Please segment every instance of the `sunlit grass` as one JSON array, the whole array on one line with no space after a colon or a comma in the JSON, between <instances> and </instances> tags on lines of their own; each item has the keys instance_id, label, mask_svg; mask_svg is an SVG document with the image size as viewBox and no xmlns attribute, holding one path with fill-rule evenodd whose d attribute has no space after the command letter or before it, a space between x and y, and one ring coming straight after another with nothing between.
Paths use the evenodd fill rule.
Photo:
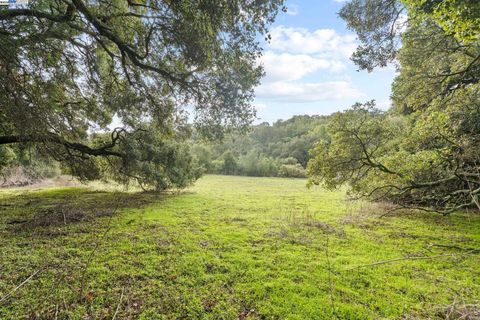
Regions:
<instances>
[{"instance_id":1,"label":"sunlit grass","mask_svg":"<svg viewBox=\"0 0 480 320\"><path fill-rule=\"evenodd\" d=\"M411 213L407 215L379 218L381 207L346 201L344 192L327 192L319 188L307 189L303 179L254 178L218 176L205 176L193 187L179 194L150 194L105 192L82 188L0 191L0 300L32 274L39 272L0 304L0 319L36 318L47 319L111 319L117 311L116 319L333 319L367 319L440 316L444 307L454 303L479 304L480 294L480 254L464 254L469 248L480 248L480 217L476 214L456 214L446 218L427 214ZM354 267L397 258L434 256L453 254L428 260L405 260L374 266ZM432 246L432 244L455 246L460 248Z\"/></svg>"}]
</instances>

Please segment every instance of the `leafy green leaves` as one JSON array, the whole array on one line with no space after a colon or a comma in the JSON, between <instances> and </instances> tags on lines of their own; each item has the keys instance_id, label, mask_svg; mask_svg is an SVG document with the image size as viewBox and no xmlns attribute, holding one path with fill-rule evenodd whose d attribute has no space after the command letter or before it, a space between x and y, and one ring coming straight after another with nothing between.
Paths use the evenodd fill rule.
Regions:
<instances>
[{"instance_id":1,"label":"leafy green leaves","mask_svg":"<svg viewBox=\"0 0 480 320\"><path fill-rule=\"evenodd\" d=\"M252 104L254 86L258 84L262 71L256 60L261 52L257 35L265 33L282 4L283 0L267 0L248 2L238 0L174 1L156 0L145 2L110 0L106 1L70 0L66 1L35 1L26 9L0 10L0 22L3 31L0 35L0 46L7 48L0 57L0 98L2 102L0 136L14 136L16 143L32 143L40 150L65 164L73 174L86 179L98 178L105 171L101 166L112 166L112 170L161 189L173 186L184 186L196 176L194 168L186 169L191 164L184 143L189 131L184 129L186 118L195 119L196 125L212 138L222 137L226 130L248 126L255 116ZM91 132L110 132L112 137L92 148ZM111 131L111 126L122 126L122 134L115 139L116 131ZM100 156L108 157L103 161L94 158ZM189 110L193 115L185 114L184 109Z\"/></svg>"},{"instance_id":2,"label":"leafy green leaves","mask_svg":"<svg viewBox=\"0 0 480 320\"><path fill-rule=\"evenodd\" d=\"M363 69L371 70L375 67L382 66L398 57L399 73L392 86L393 108L386 113L378 113L368 105L357 104L351 110L335 115L329 127L332 143L318 146L312 153L313 157L309 164L310 183L322 183L331 189L348 183L353 194L376 200L386 200L400 205L447 213L477 205L480 194L480 160L478 153L480 137L479 123L480 95L480 57L478 31L480 13L478 1L462 0L381 1L371 0L353 0L344 6L340 14L357 33L362 44L352 59ZM396 22L406 7L408 24L401 34L402 46L394 47L395 39L400 40L400 34L393 32Z\"/></svg>"}]
</instances>

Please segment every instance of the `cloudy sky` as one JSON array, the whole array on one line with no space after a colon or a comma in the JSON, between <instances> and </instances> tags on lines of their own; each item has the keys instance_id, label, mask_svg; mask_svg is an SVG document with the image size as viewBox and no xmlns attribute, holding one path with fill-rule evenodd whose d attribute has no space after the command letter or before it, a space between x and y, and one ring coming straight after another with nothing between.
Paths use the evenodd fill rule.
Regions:
<instances>
[{"instance_id":1,"label":"cloudy sky","mask_svg":"<svg viewBox=\"0 0 480 320\"><path fill-rule=\"evenodd\" d=\"M385 108L389 106L390 85L394 76L394 69L390 67L370 73L363 71L358 72L356 67L349 59L357 44L356 35L351 31L347 30L345 22L338 17L337 13L342 5L343 0L287 0L288 12L280 14L271 29L271 41L264 44L265 51L262 60L266 74L256 92L255 105L257 109L258 122L286 119L297 114L328 114L345 109L357 101L375 99L380 107Z\"/></svg>"}]
</instances>

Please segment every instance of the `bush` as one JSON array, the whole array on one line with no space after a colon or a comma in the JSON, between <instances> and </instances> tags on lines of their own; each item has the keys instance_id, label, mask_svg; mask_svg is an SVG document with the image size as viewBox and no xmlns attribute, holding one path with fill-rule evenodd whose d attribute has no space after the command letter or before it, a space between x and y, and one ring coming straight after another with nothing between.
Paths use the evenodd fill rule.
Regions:
<instances>
[{"instance_id":1,"label":"bush","mask_svg":"<svg viewBox=\"0 0 480 320\"><path fill-rule=\"evenodd\" d=\"M24 186L32 184L41 181L45 179L57 177L61 174L58 164L53 162L49 163L41 162L35 162L34 164L24 165L11 165L7 167L3 168L1 173L2 179L0 183L0 186L4 187L19 186Z\"/></svg>"},{"instance_id":2,"label":"bush","mask_svg":"<svg viewBox=\"0 0 480 320\"><path fill-rule=\"evenodd\" d=\"M274 159L265 156L255 151L250 151L239 159L239 175L256 176L276 176L277 170L277 164Z\"/></svg>"},{"instance_id":3,"label":"bush","mask_svg":"<svg viewBox=\"0 0 480 320\"><path fill-rule=\"evenodd\" d=\"M232 153L228 151L223 156L224 164L223 169L223 173L227 175L234 175L237 173L237 169L238 165Z\"/></svg>"},{"instance_id":4,"label":"bush","mask_svg":"<svg viewBox=\"0 0 480 320\"><path fill-rule=\"evenodd\" d=\"M211 171L207 173L223 174L224 172L224 160L222 159L215 159L217 160L213 160L211 164Z\"/></svg>"},{"instance_id":5,"label":"bush","mask_svg":"<svg viewBox=\"0 0 480 320\"><path fill-rule=\"evenodd\" d=\"M298 160L296 158L292 157L286 157L288 158L283 158L278 161L283 165L294 165L298 164Z\"/></svg>"},{"instance_id":6,"label":"bush","mask_svg":"<svg viewBox=\"0 0 480 320\"><path fill-rule=\"evenodd\" d=\"M281 165L278 171L278 176L283 177L301 178L305 178L306 177L305 170L300 164L290 165L292 164L283 164L285 165Z\"/></svg>"},{"instance_id":7,"label":"bush","mask_svg":"<svg viewBox=\"0 0 480 320\"><path fill-rule=\"evenodd\" d=\"M42 157L35 152L28 152L14 148L0 146L0 185L4 187L13 186L22 186L31 184L42 180L59 176L61 172L58 162Z\"/></svg>"},{"instance_id":8,"label":"bush","mask_svg":"<svg viewBox=\"0 0 480 320\"><path fill-rule=\"evenodd\" d=\"M204 168L205 172L207 173L211 173L215 172L215 166L213 165L212 154L211 150L206 146L200 145L194 145L192 148L192 153L195 157L197 160L199 166Z\"/></svg>"}]
</instances>

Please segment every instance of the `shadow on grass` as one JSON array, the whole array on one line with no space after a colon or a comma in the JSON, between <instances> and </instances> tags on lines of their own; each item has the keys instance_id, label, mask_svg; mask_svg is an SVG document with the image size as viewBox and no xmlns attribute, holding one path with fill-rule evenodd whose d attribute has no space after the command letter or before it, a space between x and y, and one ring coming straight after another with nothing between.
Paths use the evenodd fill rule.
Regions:
<instances>
[{"instance_id":1,"label":"shadow on grass","mask_svg":"<svg viewBox=\"0 0 480 320\"><path fill-rule=\"evenodd\" d=\"M137 193L94 191L83 188L64 188L60 189L48 189L36 191L15 192L0 194L0 226L4 225L4 230L16 233L35 231L40 232L44 229L67 227L82 222L95 223L100 218L113 216L125 209L140 209L173 195L169 193Z\"/></svg>"},{"instance_id":2,"label":"shadow on grass","mask_svg":"<svg viewBox=\"0 0 480 320\"><path fill-rule=\"evenodd\" d=\"M130 209L140 213L143 208L173 196L171 193L135 193L96 191L86 188L71 188L32 190L1 190L0 196L0 319L11 319L20 317L8 317L9 309L14 309L11 314L23 314L25 319L39 319L38 315L42 314L41 319L65 319L70 318L111 319L120 294L115 285L102 287L96 277L98 270L114 265L115 276L111 276L110 272L101 274L115 284L127 286L116 281L116 277L124 273L125 266L135 266L137 252L129 247L120 249L116 246L124 238L132 235L116 230L119 225L113 219ZM96 293L93 288L100 288L106 292L102 297L108 296L109 315L86 317L87 310L93 304ZM110 254L114 255L107 261L102 261L102 256ZM75 315L70 317L70 310Z\"/></svg>"},{"instance_id":3,"label":"shadow on grass","mask_svg":"<svg viewBox=\"0 0 480 320\"><path fill-rule=\"evenodd\" d=\"M396 220L408 221L414 224L421 222L425 224L437 226L457 228L461 230L469 229L473 225L480 226L480 210L472 209L462 211L454 212L446 216L442 214L434 212L428 212L420 210L404 208L397 208L393 205L386 203L365 202L357 207L352 209L350 214L348 214L341 219L341 223L354 225L356 224L366 228L374 226L381 226Z\"/></svg>"}]
</instances>

